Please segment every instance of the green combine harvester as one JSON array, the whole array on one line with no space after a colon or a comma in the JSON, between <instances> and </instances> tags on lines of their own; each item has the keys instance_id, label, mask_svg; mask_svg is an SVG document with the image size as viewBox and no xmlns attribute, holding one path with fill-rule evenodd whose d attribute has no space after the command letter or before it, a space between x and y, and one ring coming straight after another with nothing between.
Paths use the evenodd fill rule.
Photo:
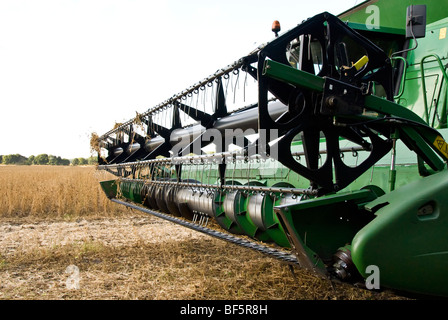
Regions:
<instances>
[{"instance_id":1,"label":"green combine harvester","mask_svg":"<svg viewBox=\"0 0 448 320\"><path fill-rule=\"evenodd\" d=\"M104 192L113 201L233 243L262 252L285 262L305 268L322 277L366 285L369 289L387 288L412 294L448 297L448 213L447 126L448 6L445 0L422 0L418 3L402 0L373 0L364 2L337 16L324 12L304 21L289 31L281 32L278 21L273 26L275 37L240 59L156 106L117 126L97 139L98 169L113 173L117 179L100 182Z\"/></svg>"}]
</instances>

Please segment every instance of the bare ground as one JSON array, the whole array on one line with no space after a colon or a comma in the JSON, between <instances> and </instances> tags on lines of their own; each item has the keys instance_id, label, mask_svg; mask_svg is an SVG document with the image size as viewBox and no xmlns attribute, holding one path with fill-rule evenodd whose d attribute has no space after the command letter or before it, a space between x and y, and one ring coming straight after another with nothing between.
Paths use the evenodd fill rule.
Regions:
<instances>
[{"instance_id":1,"label":"bare ground","mask_svg":"<svg viewBox=\"0 0 448 320\"><path fill-rule=\"evenodd\" d=\"M0 299L5 300L129 300L134 299L157 300L255 300L376 300L403 299L388 291L374 292L320 279L302 270L296 269L294 278L287 265L269 257L154 217L133 212L128 215L110 218L85 217L75 220L23 218L0 218Z\"/></svg>"}]
</instances>

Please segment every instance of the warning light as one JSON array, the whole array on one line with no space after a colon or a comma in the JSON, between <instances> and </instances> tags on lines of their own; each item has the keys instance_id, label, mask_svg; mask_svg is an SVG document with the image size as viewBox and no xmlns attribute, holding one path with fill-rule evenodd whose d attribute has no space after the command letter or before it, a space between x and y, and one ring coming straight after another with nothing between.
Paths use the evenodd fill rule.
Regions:
<instances>
[{"instance_id":1,"label":"warning light","mask_svg":"<svg viewBox=\"0 0 448 320\"><path fill-rule=\"evenodd\" d=\"M279 33L281 29L280 25L280 22L276 20L275 20L272 25L272 30L275 34L275 37L278 37L278 31Z\"/></svg>"}]
</instances>

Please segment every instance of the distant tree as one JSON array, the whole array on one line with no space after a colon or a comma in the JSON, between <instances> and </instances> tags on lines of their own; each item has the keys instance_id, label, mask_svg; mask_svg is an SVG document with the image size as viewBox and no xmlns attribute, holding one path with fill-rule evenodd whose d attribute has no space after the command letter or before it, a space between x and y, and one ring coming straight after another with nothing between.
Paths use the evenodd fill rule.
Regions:
<instances>
[{"instance_id":1,"label":"distant tree","mask_svg":"<svg viewBox=\"0 0 448 320\"><path fill-rule=\"evenodd\" d=\"M6 164L14 164L14 155L10 155L12 154L3 156L3 162Z\"/></svg>"},{"instance_id":2,"label":"distant tree","mask_svg":"<svg viewBox=\"0 0 448 320\"><path fill-rule=\"evenodd\" d=\"M2 163L5 164L16 164L23 165L27 163L27 158L19 154L9 154L11 155L6 155L2 156Z\"/></svg>"},{"instance_id":3,"label":"distant tree","mask_svg":"<svg viewBox=\"0 0 448 320\"><path fill-rule=\"evenodd\" d=\"M63 165L65 166L70 165L70 160L66 159L62 159L60 156L49 155L48 158L48 164L51 165L56 165L60 166Z\"/></svg>"},{"instance_id":4,"label":"distant tree","mask_svg":"<svg viewBox=\"0 0 448 320\"><path fill-rule=\"evenodd\" d=\"M55 156L51 155L49 155L48 158L48 164L51 165L57 165L57 158Z\"/></svg>"},{"instance_id":5,"label":"distant tree","mask_svg":"<svg viewBox=\"0 0 448 320\"><path fill-rule=\"evenodd\" d=\"M30 155L32 156L28 157L27 161L27 165L31 165L35 163L34 162L35 156L34 155Z\"/></svg>"},{"instance_id":6,"label":"distant tree","mask_svg":"<svg viewBox=\"0 0 448 320\"><path fill-rule=\"evenodd\" d=\"M77 165L85 165L89 164L89 159L84 158L80 157L78 158L76 158L72 159L72 165L76 166Z\"/></svg>"},{"instance_id":7,"label":"distant tree","mask_svg":"<svg viewBox=\"0 0 448 320\"><path fill-rule=\"evenodd\" d=\"M9 155L3 155L2 158L2 163L5 164L11 164L11 156Z\"/></svg>"},{"instance_id":8,"label":"distant tree","mask_svg":"<svg viewBox=\"0 0 448 320\"><path fill-rule=\"evenodd\" d=\"M56 165L61 165L62 163L62 158L59 156L57 156L56 159Z\"/></svg>"},{"instance_id":9,"label":"distant tree","mask_svg":"<svg viewBox=\"0 0 448 320\"><path fill-rule=\"evenodd\" d=\"M88 160L88 164L90 165L94 165L98 164L98 160L97 157L92 156L87 159Z\"/></svg>"},{"instance_id":10,"label":"distant tree","mask_svg":"<svg viewBox=\"0 0 448 320\"><path fill-rule=\"evenodd\" d=\"M38 165L45 165L49 164L49 158L48 154L40 154L36 156L34 160L34 163Z\"/></svg>"},{"instance_id":11,"label":"distant tree","mask_svg":"<svg viewBox=\"0 0 448 320\"><path fill-rule=\"evenodd\" d=\"M59 156L50 155L44 154L40 154L37 156L32 155L27 158L19 154L11 154L9 155L0 155L0 163L3 164L31 165L35 164L36 165L62 165L66 166L70 165L70 160L66 159L63 159ZM84 161L88 161L85 158Z\"/></svg>"},{"instance_id":12,"label":"distant tree","mask_svg":"<svg viewBox=\"0 0 448 320\"><path fill-rule=\"evenodd\" d=\"M61 165L62 159L60 156L49 155L48 160L48 164L51 165Z\"/></svg>"}]
</instances>

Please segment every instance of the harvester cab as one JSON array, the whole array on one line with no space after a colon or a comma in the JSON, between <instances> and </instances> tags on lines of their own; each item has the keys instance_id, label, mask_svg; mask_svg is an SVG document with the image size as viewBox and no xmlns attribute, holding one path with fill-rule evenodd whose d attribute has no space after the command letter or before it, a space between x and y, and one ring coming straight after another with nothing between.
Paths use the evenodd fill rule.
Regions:
<instances>
[{"instance_id":1,"label":"harvester cab","mask_svg":"<svg viewBox=\"0 0 448 320\"><path fill-rule=\"evenodd\" d=\"M233 243L257 250L325 277L358 282L368 277L370 270L379 270L381 286L402 291L448 296L448 283L444 275L448 265L448 244L443 238L448 232L447 172L448 146L445 141L447 118L447 12L433 0L422 1L426 5L408 5L403 1L378 1L365 2L337 16L324 11L281 34L278 20L272 25L275 39L162 103L104 134L97 139L99 168L115 175L117 179L100 182L106 194L113 201ZM404 16L397 18L397 11L402 10ZM245 103L248 96L253 98L252 103Z\"/></svg>"}]
</instances>

